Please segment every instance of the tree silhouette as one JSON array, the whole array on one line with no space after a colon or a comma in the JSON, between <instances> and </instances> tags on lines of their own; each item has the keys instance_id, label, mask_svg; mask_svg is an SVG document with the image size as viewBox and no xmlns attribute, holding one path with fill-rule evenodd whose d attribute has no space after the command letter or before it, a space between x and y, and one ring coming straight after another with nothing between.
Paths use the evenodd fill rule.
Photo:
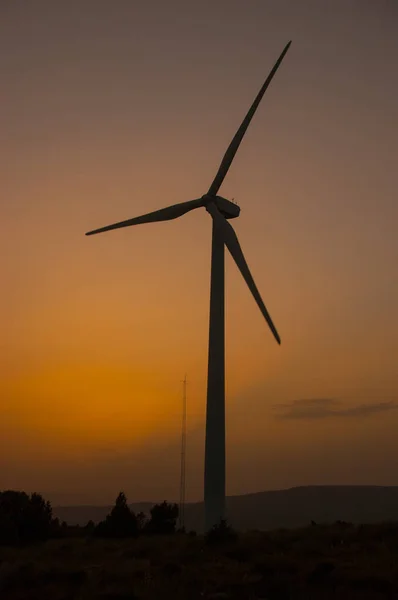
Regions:
<instances>
[{"instance_id":1,"label":"tree silhouette","mask_svg":"<svg viewBox=\"0 0 398 600\"><path fill-rule=\"evenodd\" d=\"M19 539L18 529L17 525L10 515L6 513L0 509L0 545L14 545L18 543Z\"/></svg>"},{"instance_id":2,"label":"tree silhouette","mask_svg":"<svg viewBox=\"0 0 398 600\"><path fill-rule=\"evenodd\" d=\"M219 523L214 525L205 535L205 540L206 544L210 545L214 545L221 544L227 542L231 542L236 540L238 536L234 529L229 525L226 519L221 519Z\"/></svg>"},{"instance_id":3,"label":"tree silhouette","mask_svg":"<svg viewBox=\"0 0 398 600\"><path fill-rule=\"evenodd\" d=\"M95 528L95 523L92 521L94 520L89 520L85 526L85 531L90 534L94 532Z\"/></svg>"},{"instance_id":4,"label":"tree silhouette","mask_svg":"<svg viewBox=\"0 0 398 600\"><path fill-rule=\"evenodd\" d=\"M24 492L8 490L0 493L0 541L3 543L33 542L48 539L57 527L58 521L52 518L52 510L50 502L46 502L40 494L34 492L30 497Z\"/></svg>"},{"instance_id":5,"label":"tree silhouette","mask_svg":"<svg viewBox=\"0 0 398 600\"><path fill-rule=\"evenodd\" d=\"M169 534L175 532L176 522L178 518L179 510L177 504L170 504L165 501L163 503L154 505L150 511L151 517L144 529L147 533L162 534Z\"/></svg>"},{"instance_id":6,"label":"tree silhouette","mask_svg":"<svg viewBox=\"0 0 398 600\"><path fill-rule=\"evenodd\" d=\"M41 495L33 492L26 508L25 517L22 522L20 532L21 538L27 541L30 540L46 539L50 536L52 520L52 509L50 503L45 501Z\"/></svg>"},{"instance_id":7,"label":"tree silhouette","mask_svg":"<svg viewBox=\"0 0 398 600\"><path fill-rule=\"evenodd\" d=\"M138 535L138 521L136 516L130 509L127 504L127 500L124 493L120 492L116 500L115 505L105 520L100 522L94 530L94 534L101 537L133 537Z\"/></svg>"}]
</instances>

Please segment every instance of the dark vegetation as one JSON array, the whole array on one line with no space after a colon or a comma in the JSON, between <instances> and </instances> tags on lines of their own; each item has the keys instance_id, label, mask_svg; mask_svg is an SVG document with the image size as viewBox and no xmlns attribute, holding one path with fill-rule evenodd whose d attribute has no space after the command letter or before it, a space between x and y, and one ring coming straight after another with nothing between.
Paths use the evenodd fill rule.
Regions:
<instances>
[{"instance_id":1,"label":"dark vegetation","mask_svg":"<svg viewBox=\"0 0 398 600\"><path fill-rule=\"evenodd\" d=\"M355 525L342 521L329 525L321 525L312 520L306 528L237 534L224 520L204 536L177 530L178 506L166 502L153 506L149 514L133 513L128 506L125 495L121 492L107 517L96 525L92 521L83 526L70 526L53 518L51 505L38 494L28 495L22 492L7 491L0 493L0 598L6 600L90 600L165 599L182 600L207 598L252 600L327 599L331 598L360 599L398 598L398 523Z\"/></svg>"},{"instance_id":2,"label":"dark vegetation","mask_svg":"<svg viewBox=\"0 0 398 600\"><path fill-rule=\"evenodd\" d=\"M34 493L29 496L24 492L8 490L0 493L0 545L24 545L35 542L42 542L52 538L85 537L90 536L98 538L132 538L142 535L175 534L178 515L178 505L165 502L152 506L148 516L143 513L136 514L129 508L125 494L120 492L112 509L104 520L95 525L93 521L89 521L84 527L78 526L68 526L64 520L61 524L58 518L53 518L51 503L44 500L40 494Z\"/></svg>"}]
</instances>

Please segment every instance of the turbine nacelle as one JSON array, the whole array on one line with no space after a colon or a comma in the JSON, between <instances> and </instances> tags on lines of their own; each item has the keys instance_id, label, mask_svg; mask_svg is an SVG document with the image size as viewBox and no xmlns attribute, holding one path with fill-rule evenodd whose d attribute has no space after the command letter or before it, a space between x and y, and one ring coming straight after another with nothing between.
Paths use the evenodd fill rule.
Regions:
<instances>
[{"instance_id":1,"label":"turbine nacelle","mask_svg":"<svg viewBox=\"0 0 398 600\"><path fill-rule=\"evenodd\" d=\"M240 207L236 204L229 200L217 195L206 194L202 196L205 203L206 209L207 210L207 206L210 202L214 203L217 207L220 213L227 219L237 218L240 213Z\"/></svg>"}]
</instances>

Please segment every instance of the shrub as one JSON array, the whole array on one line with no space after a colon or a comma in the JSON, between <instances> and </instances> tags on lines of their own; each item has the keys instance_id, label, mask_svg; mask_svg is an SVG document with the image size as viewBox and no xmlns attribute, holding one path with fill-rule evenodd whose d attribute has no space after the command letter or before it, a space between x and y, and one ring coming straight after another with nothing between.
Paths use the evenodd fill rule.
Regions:
<instances>
[{"instance_id":1,"label":"shrub","mask_svg":"<svg viewBox=\"0 0 398 600\"><path fill-rule=\"evenodd\" d=\"M170 504L165 501L163 503L154 505L150 511L151 517L145 526L144 531L153 534L170 534L175 533L177 519L179 512L177 504Z\"/></svg>"},{"instance_id":2,"label":"shrub","mask_svg":"<svg viewBox=\"0 0 398 600\"><path fill-rule=\"evenodd\" d=\"M209 545L216 545L222 543L229 542L237 540L238 536L231 526L228 524L226 519L222 519L219 524L214 525L205 535L205 542Z\"/></svg>"},{"instance_id":3,"label":"shrub","mask_svg":"<svg viewBox=\"0 0 398 600\"><path fill-rule=\"evenodd\" d=\"M30 497L24 492L8 490L0 493L0 543L6 544L29 543L27 542L43 541L55 534L59 528L59 521L52 518L52 511L51 504L47 501L38 493L32 493Z\"/></svg>"},{"instance_id":4,"label":"shrub","mask_svg":"<svg viewBox=\"0 0 398 600\"><path fill-rule=\"evenodd\" d=\"M120 492L116 500L115 505L105 520L98 523L93 532L97 537L112 537L116 538L135 537L138 533L139 529L137 517L130 509L127 504L127 500L124 493Z\"/></svg>"}]
</instances>

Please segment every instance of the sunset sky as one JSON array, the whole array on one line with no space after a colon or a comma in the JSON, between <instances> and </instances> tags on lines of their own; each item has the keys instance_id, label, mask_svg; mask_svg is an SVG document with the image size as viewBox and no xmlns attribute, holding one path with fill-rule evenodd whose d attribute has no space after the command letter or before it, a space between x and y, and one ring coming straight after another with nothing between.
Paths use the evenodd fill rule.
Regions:
<instances>
[{"instance_id":1,"label":"sunset sky","mask_svg":"<svg viewBox=\"0 0 398 600\"><path fill-rule=\"evenodd\" d=\"M4 0L0 4L1 137L0 335L0 489L38 490L55 503L111 503L122 488L130 500L178 500L182 378L188 376L187 500L202 500L210 276L211 219L203 208L176 220L85 237L88 230L197 197L207 191L230 140L287 41L293 42L252 122L219 194L239 203L242 215L232 222L258 287L283 341L278 347L228 252L226 262L227 494L236 494L310 484L398 484L398 35L398 4L393 0L84 0L24 2Z\"/></svg>"}]
</instances>

